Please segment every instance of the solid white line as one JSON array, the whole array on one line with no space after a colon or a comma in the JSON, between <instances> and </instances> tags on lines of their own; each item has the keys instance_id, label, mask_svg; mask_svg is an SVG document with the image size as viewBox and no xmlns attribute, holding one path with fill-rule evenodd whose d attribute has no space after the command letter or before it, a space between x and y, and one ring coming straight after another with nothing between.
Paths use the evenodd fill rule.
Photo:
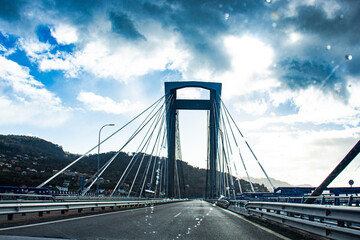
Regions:
<instances>
[{"instance_id":1,"label":"solid white line","mask_svg":"<svg viewBox=\"0 0 360 240\"><path fill-rule=\"evenodd\" d=\"M180 212L174 216L174 218L179 217L177 216L181 215L182 212Z\"/></svg>"},{"instance_id":2,"label":"solid white line","mask_svg":"<svg viewBox=\"0 0 360 240\"><path fill-rule=\"evenodd\" d=\"M17 229L23 228L40 226L45 225L59 223L63 222L72 221L83 219L91 218L101 216L116 214L124 212L133 211L144 209L145 208L138 208L136 209L132 209L116 211L117 212L104 213L96 214L88 216L84 216L80 217L65 219L52 221L40 223L31 224L18 226L4 228L0 228L0 231L12 230Z\"/></svg>"},{"instance_id":3,"label":"solid white line","mask_svg":"<svg viewBox=\"0 0 360 240\"><path fill-rule=\"evenodd\" d=\"M260 225L251 221L247 220L246 218L239 214L233 212L229 210L227 210L227 212L253 225L261 229L278 237L285 240L291 240L291 239L284 236L267 228Z\"/></svg>"}]
</instances>

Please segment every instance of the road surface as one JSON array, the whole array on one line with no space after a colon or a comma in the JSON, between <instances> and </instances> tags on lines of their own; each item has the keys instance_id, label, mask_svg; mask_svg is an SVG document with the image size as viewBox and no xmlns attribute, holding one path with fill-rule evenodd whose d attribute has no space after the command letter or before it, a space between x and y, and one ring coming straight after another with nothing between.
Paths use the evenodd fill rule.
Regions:
<instances>
[{"instance_id":1,"label":"road surface","mask_svg":"<svg viewBox=\"0 0 360 240\"><path fill-rule=\"evenodd\" d=\"M88 239L194 239L263 239L261 240L284 239L280 235L261 227L255 225L246 220L242 217L204 201L198 200L161 205L157 206L113 212L61 220L6 229L0 229L0 239L17 239L9 236L23 236L43 238Z\"/></svg>"}]
</instances>

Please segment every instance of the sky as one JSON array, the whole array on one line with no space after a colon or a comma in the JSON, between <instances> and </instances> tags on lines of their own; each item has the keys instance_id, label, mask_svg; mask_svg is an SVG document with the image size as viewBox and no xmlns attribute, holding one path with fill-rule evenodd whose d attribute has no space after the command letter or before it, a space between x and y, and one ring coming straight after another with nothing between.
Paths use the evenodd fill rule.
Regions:
<instances>
[{"instance_id":1,"label":"sky","mask_svg":"<svg viewBox=\"0 0 360 240\"><path fill-rule=\"evenodd\" d=\"M99 130L104 124L114 123L116 127L105 127L101 133L104 138L131 119L152 103L164 95L164 81L205 81L222 83L222 99L270 177L294 184L319 185L360 138L360 1L344 0L233 0L213 1L199 0L186 1L174 0L106 0L72 0L14 1L0 0L0 133L36 136L60 145L66 151L82 154L97 144ZM204 168L206 156L206 112L182 111L180 115L181 143L183 160ZM354 186L360 186L360 156L333 182L332 186L347 186L350 179L355 181ZM189 88L178 94L187 98L203 98L204 91ZM102 151L119 150L116 141L100 147ZM250 176L263 177L260 170L249 166Z\"/></svg>"}]
</instances>

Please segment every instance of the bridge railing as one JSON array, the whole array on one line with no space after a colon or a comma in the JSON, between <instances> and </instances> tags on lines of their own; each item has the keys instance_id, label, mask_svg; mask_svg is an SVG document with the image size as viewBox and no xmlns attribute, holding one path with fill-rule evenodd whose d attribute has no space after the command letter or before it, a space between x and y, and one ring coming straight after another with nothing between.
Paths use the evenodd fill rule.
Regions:
<instances>
[{"instance_id":1,"label":"bridge railing","mask_svg":"<svg viewBox=\"0 0 360 240\"><path fill-rule=\"evenodd\" d=\"M311 198L315 199L314 204L326 205L347 206L360 206L360 196L353 195L343 196L328 196L322 195L324 196L312 197L270 197L263 199L261 199L261 201L272 202L277 202L298 203L303 203L307 200L305 199Z\"/></svg>"},{"instance_id":2,"label":"bridge railing","mask_svg":"<svg viewBox=\"0 0 360 240\"><path fill-rule=\"evenodd\" d=\"M184 201L185 200L173 199L161 199L157 200L153 200L131 201L103 201L81 202L52 202L18 203L0 203L0 215L7 215L7 220L12 220L15 215L20 215L24 216L29 213L38 213L39 217L42 217L44 213L48 213L56 211L60 211L62 215L71 210L77 210L79 214L85 209L90 209L93 211L96 209L100 208L104 211L106 207L112 209L119 208L127 208L142 207L180 201Z\"/></svg>"},{"instance_id":3,"label":"bridge railing","mask_svg":"<svg viewBox=\"0 0 360 240\"><path fill-rule=\"evenodd\" d=\"M256 202L241 200L234 201L233 200L228 202L228 209L245 215L256 216L270 220L293 227L333 239L360 239L360 208L352 206L342 206L307 204L296 203L268 202Z\"/></svg>"}]
</instances>

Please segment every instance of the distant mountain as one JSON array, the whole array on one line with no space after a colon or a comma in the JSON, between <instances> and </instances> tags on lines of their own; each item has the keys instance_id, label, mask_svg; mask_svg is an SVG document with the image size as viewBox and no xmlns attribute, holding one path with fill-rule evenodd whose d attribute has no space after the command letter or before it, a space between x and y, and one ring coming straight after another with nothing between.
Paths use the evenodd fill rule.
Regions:
<instances>
[{"instance_id":1,"label":"distant mountain","mask_svg":"<svg viewBox=\"0 0 360 240\"><path fill-rule=\"evenodd\" d=\"M278 180L270 177L271 182L272 182L275 187L314 187L308 184L296 185L292 185L284 181ZM272 189L272 187L267 179L268 178L254 178L250 177L251 181L255 183L262 184L269 189ZM246 177L242 178L245 179L245 178Z\"/></svg>"},{"instance_id":2,"label":"distant mountain","mask_svg":"<svg viewBox=\"0 0 360 240\"><path fill-rule=\"evenodd\" d=\"M33 187L37 186L49 178L54 174L79 157L79 155L64 152L61 146L36 137L9 135L0 135L0 186L26 186ZM91 154L75 164L56 178L51 181L46 187L54 190L59 189L69 189L69 191L77 191L80 187L80 179L84 179L85 183L96 173L98 154ZM204 196L206 181L206 170L194 167L183 161L178 161L179 183L182 196L191 198ZM138 191L140 185L146 182L150 182L150 179L156 179L156 170L158 166L154 167L155 157L145 154L143 160L135 160L131 166L132 171L129 172L122 185L120 186L124 194L129 191L134 178L136 179L133 190ZM127 153L121 152L114 160L110 167L105 171L100 180L100 188L105 191L109 191L113 189L133 157L133 153ZM102 166L115 155L115 152L100 153L100 166ZM244 180L240 180L241 187L244 192L250 191L250 184ZM258 191L267 191L265 186L261 184L254 184L254 188ZM150 173L145 175L146 169L150 169ZM137 159L142 159L143 154L139 153L140 157ZM140 168L138 176L135 172ZM237 191L238 184L234 184Z\"/></svg>"}]
</instances>

